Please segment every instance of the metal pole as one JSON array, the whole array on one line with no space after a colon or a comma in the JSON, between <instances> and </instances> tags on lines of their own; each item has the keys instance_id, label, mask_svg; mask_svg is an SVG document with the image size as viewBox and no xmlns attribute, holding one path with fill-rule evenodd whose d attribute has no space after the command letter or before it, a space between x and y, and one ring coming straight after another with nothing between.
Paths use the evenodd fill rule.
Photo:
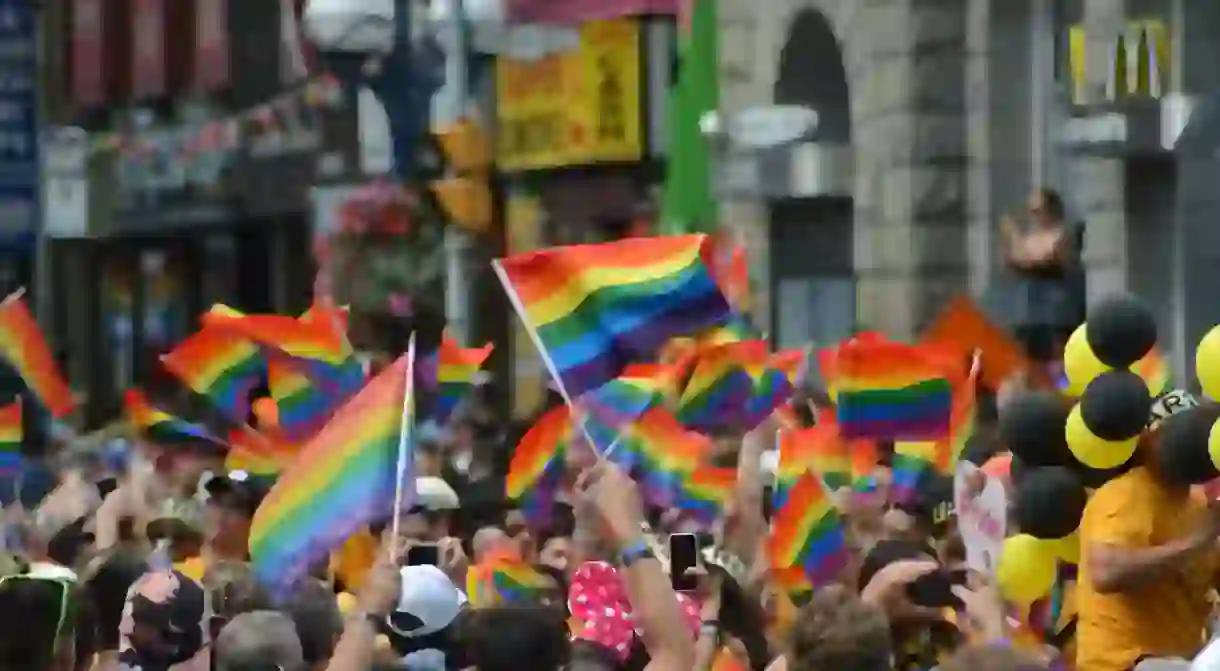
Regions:
<instances>
[{"instance_id":1,"label":"metal pole","mask_svg":"<svg viewBox=\"0 0 1220 671\"><path fill-rule=\"evenodd\" d=\"M48 102L45 84L46 65L45 48L47 44L47 20L51 9L45 4L37 2L34 6L35 16L34 75L38 84L35 104L37 122L34 141L38 143L37 153L38 171L38 186L35 199L36 207L34 214L34 266L31 279L35 298L34 311L44 330L52 330L53 309L50 237L46 234L45 193L43 186L46 173L42 120L47 118L47 108Z\"/></svg>"},{"instance_id":2,"label":"metal pole","mask_svg":"<svg viewBox=\"0 0 1220 671\"><path fill-rule=\"evenodd\" d=\"M467 113L469 90L468 60L470 45L469 27L463 0L448 0L449 12L445 23L446 41L445 85L438 94L433 113L434 122L442 124L460 121ZM446 266L445 315L450 334L464 344L471 344L470 305L470 280L467 260L470 244L467 234L456 226L448 225L443 236Z\"/></svg>"}]
</instances>

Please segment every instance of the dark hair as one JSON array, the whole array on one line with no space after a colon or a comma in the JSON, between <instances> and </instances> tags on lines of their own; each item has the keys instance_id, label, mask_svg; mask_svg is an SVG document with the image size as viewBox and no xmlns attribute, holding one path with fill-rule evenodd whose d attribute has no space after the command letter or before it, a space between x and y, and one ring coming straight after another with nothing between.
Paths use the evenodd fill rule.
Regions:
<instances>
[{"instance_id":1,"label":"dark hair","mask_svg":"<svg viewBox=\"0 0 1220 671\"><path fill-rule=\"evenodd\" d=\"M63 566L74 566L80 558L84 549L93 539L93 534L83 530L87 519L82 517L58 530L47 540L47 556L53 561Z\"/></svg>"},{"instance_id":2,"label":"dark hair","mask_svg":"<svg viewBox=\"0 0 1220 671\"><path fill-rule=\"evenodd\" d=\"M568 671L617 671L619 665L612 651L601 645L587 640L576 640L571 645L571 656L568 667Z\"/></svg>"},{"instance_id":3,"label":"dark hair","mask_svg":"<svg viewBox=\"0 0 1220 671\"><path fill-rule=\"evenodd\" d=\"M567 627L563 617L553 609L535 606L522 607L507 606L469 611L462 620L458 635L466 666L473 666L482 671L515 671L522 668L522 660L529 660L528 667L542 669L558 669L568 662L570 650Z\"/></svg>"},{"instance_id":4,"label":"dark hair","mask_svg":"<svg viewBox=\"0 0 1220 671\"><path fill-rule=\"evenodd\" d=\"M77 605L72 622L74 633L76 671L89 671L93 665L93 658L95 654L102 651L97 607L91 598L80 589L74 589L71 601Z\"/></svg>"},{"instance_id":5,"label":"dark hair","mask_svg":"<svg viewBox=\"0 0 1220 671\"><path fill-rule=\"evenodd\" d=\"M789 636L789 671L822 671L826 669L852 669L856 671L889 671L892 667L893 645L888 621L884 613L875 607L861 601L858 596L840 586L832 586L815 593L810 602L800 610Z\"/></svg>"},{"instance_id":6,"label":"dark hair","mask_svg":"<svg viewBox=\"0 0 1220 671\"><path fill-rule=\"evenodd\" d=\"M127 594L130 588L147 570L147 565L142 556L134 552L124 552L120 551L107 558L84 585L85 592L94 607L97 625L99 649L108 651L117 650L119 643L119 631Z\"/></svg>"},{"instance_id":7,"label":"dark hair","mask_svg":"<svg viewBox=\"0 0 1220 671\"><path fill-rule=\"evenodd\" d=\"M294 622L302 647L305 662L312 667L329 659L333 653L338 636L342 632L343 620L332 592L319 582L311 581L300 586L288 602L283 605L283 609Z\"/></svg>"},{"instance_id":8,"label":"dark hair","mask_svg":"<svg viewBox=\"0 0 1220 671\"><path fill-rule=\"evenodd\" d=\"M1045 210L1047 215L1056 220L1062 220L1065 215L1065 208L1063 199L1057 190L1047 187L1041 187L1038 192L1042 199Z\"/></svg>"},{"instance_id":9,"label":"dark hair","mask_svg":"<svg viewBox=\"0 0 1220 671\"><path fill-rule=\"evenodd\" d=\"M0 668L28 671L50 671L64 637L74 636L72 628L76 620L76 604L70 585L62 581L11 576L0 584L0 616L7 624L4 635L0 637ZM68 596L65 603L65 589Z\"/></svg>"}]
</instances>

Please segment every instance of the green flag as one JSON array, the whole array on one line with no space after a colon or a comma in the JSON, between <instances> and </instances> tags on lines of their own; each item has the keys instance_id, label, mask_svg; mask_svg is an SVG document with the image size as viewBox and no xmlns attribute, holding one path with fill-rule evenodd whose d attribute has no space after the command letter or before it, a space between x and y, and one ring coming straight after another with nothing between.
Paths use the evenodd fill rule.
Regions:
<instances>
[{"instance_id":1,"label":"green flag","mask_svg":"<svg viewBox=\"0 0 1220 671\"><path fill-rule=\"evenodd\" d=\"M671 234L699 231L714 231L717 227L717 205L713 188L712 170L713 153L707 137L700 131L700 120L707 112L716 112L719 107L718 28L716 0L685 0L692 3L689 26L681 26L680 65L677 80L671 90L668 105L668 158L661 210L661 228L664 233Z\"/></svg>"}]
</instances>

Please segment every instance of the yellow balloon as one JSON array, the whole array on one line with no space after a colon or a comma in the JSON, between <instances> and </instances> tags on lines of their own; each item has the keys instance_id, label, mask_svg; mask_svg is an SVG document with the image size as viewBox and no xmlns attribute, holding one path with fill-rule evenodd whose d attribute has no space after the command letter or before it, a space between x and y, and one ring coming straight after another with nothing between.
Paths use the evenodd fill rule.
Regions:
<instances>
[{"instance_id":1,"label":"yellow balloon","mask_svg":"<svg viewBox=\"0 0 1220 671\"><path fill-rule=\"evenodd\" d=\"M996 569L996 582L1004 598L1020 605L1027 605L1047 595L1051 590L1056 579L1057 561L1057 541L1042 540L1026 534L1006 538Z\"/></svg>"},{"instance_id":2,"label":"yellow balloon","mask_svg":"<svg viewBox=\"0 0 1220 671\"><path fill-rule=\"evenodd\" d=\"M1094 435L1084 423L1078 403L1072 410L1065 425L1065 437L1069 448L1078 461L1089 468L1100 469L1114 468L1125 463L1132 457L1138 444L1139 436L1123 441L1106 441Z\"/></svg>"},{"instance_id":3,"label":"yellow balloon","mask_svg":"<svg viewBox=\"0 0 1220 671\"><path fill-rule=\"evenodd\" d=\"M1098 376L1111 369L1095 357L1087 341L1086 324L1081 324L1071 335L1065 344L1063 357L1064 373L1067 378L1068 384L1064 391L1072 396L1077 397L1081 396L1089 383Z\"/></svg>"},{"instance_id":4,"label":"yellow balloon","mask_svg":"<svg viewBox=\"0 0 1220 671\"><path fill-rule=\"evenodd\" d=\"M1195 361L1195 373L1204 394L1212 400L1220 400L1220 326L1216 326L1201 339L1196 350Z\"/></svg>"},{"instance_id":5,"label":"yellow balloon","mask_svg":"<svg viewBox=\"0 0 1220 671\"><path fill-rule=\"evenodd\" d=\"M1080 540L1078 529L1068 536L1054 541L1059 559L1067 563L1074 564L1079 564L1080 558Z\"/></svg>"},{"instance_id":6,"label":"yellow balloon","mask_svg":"<svg viewBox=\"0 0 1220 671\"><path fill-rule=\"evenodd\" d=\"M1208 450L1210 459L1213 465L1220 470L1220 419L1212 427L1209 432L1208 441Z\"/></svg>"}]
</instances>

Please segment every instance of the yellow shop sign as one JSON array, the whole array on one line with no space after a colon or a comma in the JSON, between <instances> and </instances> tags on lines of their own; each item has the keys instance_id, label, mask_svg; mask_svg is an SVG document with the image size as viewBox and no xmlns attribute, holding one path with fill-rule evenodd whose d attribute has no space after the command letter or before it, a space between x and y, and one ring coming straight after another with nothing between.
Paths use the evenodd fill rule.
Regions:
<instances>
[{"instance_id":1,"label":"yellow shop sign","mask_svg":"<svg viewBox=\"0 0 1220 671\"><path fill-rule=\"evenodd\" d=\"M641 44L639 24L629 18L588 22L581 27L580 46L572 51L552 54L531 61L498 57L496 76L497 95L496 162L503 171L521 171L605 162L638 160L643 153L641 126Z\"/></svg>"}]
</instances>

